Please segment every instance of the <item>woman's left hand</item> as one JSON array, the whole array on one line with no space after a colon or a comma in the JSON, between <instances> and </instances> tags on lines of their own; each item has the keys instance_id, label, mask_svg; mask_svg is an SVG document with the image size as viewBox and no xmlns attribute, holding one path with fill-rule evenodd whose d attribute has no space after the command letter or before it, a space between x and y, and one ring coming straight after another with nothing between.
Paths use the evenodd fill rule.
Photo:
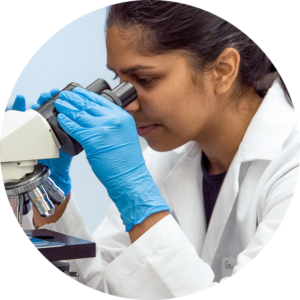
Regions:
<instances>
[{"instance_id":1,"label":"woman's left hand","mask_svg":"<svg viewBox=\"0 0 300 300\"><path fill-rule=\"evenodd\" d=\"M87 158L95 174L107 189L111 199L115 202L127 231L130 231L133 226L142 222L150 215L160 211L170 210L169 209L147 169L142 154L138 138L135 122L131 115L120 107L101 96L81 88L76 87L72 92L66 91L60 92L60 99L56 100L55 107L60 113L57 118L60 125L68 134L79 142L86 152Z\"/></svg>"}]
</instances>

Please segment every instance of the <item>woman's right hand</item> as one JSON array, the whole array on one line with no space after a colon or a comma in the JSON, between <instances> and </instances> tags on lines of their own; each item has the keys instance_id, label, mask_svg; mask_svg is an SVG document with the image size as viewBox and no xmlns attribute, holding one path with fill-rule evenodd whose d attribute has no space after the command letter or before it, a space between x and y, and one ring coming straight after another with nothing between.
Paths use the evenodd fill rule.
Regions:
<instances>
[{"instance_id":1,"label":"woman's right hand","mask_svg":"<svg viewBox=\"0 0 300 300\"><path fill-rule=\"evenodd\" d=\"M55 182L57 186L63 190L66 196L68 196L70 192L71 188L71 180L69 175L69 171L72 159L72 157L61 151L59 151L60 155L59 158L53 159L49 159L39 160L39 164L40 163L49 167L51 173L50 178ZM36 110L42 105L47 102L61 91L58 89L54 89L47 93L42 93L36 103L29 108ZM12 108L13 110L26 111L26 101L24 95L17 95Z\"/></svg>"},{"instance_id":2,"label":"woman's right hand","mask_svg":"<svg viewBox=\"0 0 300 300\"><path fill-rule=\"evenodd\" d=\"M55 182L58 187L62 189L65 194L66 198L65 202L59 206L57 206L55 210L55 214L49 218L44 218L40 216L34 208L34 223L39 227L44 225L48 223L52 223L56 221L60 218L64 211L70 196L71 184L71 180L69 175L69 171L72 159L73 158L61 151L59 151L59 158L53 159L49 159L39 160L39 164L40 163L49 167L51 173L50 178ZM50 99L61 91L58 89L54 89L47 93L42 93L36 103L29 108L36 110L42 105L50 100ZM26 101L24 95L17 95L12 108L13 110L26 111Z\"/></svg>"}]
</instances>

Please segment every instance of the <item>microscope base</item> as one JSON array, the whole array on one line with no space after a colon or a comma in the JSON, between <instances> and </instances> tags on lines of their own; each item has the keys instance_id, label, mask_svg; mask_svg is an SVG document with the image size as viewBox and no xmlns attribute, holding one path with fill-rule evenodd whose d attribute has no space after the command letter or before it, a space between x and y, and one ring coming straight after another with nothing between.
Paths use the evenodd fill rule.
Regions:
<instances>
[{"instance_id":1,"label":"microscope base","mask_svg":"<svg viewBox=\"0 0 300 300\"><path fill-rule=\"evenodd\" d=\"M51 263L67 275L71 277L79 277L79 273L77 272L70 272L70 264L65 262L57 261L52 261Z\"/></svg>"}]
</instances>

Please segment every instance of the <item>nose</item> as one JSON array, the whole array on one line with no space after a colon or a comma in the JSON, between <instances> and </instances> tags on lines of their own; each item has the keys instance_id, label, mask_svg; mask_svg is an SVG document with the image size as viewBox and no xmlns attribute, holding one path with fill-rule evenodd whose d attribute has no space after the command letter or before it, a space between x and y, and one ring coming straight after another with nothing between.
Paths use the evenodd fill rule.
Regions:
<instances>
[{"instance_id":1,"label":"nose","mask_svg":"<svg viewBox=\"0 0 300 300\"><path fill-rule=\"evenodd\" d=\"M136 112L140 110L140 104L138 98L137 99L133 101L128 105L125 108L125 109L128 113L132 113Z\"/></svg>"}]
</instances>

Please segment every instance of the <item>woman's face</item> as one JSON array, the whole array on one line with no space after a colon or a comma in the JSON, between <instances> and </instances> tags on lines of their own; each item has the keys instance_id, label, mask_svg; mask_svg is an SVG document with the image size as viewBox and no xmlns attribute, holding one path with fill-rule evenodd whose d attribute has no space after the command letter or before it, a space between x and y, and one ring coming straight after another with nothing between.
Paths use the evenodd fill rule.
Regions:
<instances>
[{"instance_id":1,"label":"woman's face","mask_svg":"<svg viewBox=\"0 0 300 300\"><path fill-rule=\"evenodd\" d=\"M201 76L201 80L200 84L194 83L192 79L192 71L189 65L186 57L178 52L156 55L141 54L138 50L138 42L131 39L124 38L124 32L120 32L118 27L114 26L107 29L107 62L108 68L112 70L120 77L120 81L127 81L132 83L136 89L138 94L138 98L125 108L133 117L136 123L138 134L146 139L150 147L157 151L168 151L181 146L191 140L200 141L206 138L209 133L209 129L220 109L214 95L212 81L205 79L205 75Z\"/></svg>"}]
</instances>

